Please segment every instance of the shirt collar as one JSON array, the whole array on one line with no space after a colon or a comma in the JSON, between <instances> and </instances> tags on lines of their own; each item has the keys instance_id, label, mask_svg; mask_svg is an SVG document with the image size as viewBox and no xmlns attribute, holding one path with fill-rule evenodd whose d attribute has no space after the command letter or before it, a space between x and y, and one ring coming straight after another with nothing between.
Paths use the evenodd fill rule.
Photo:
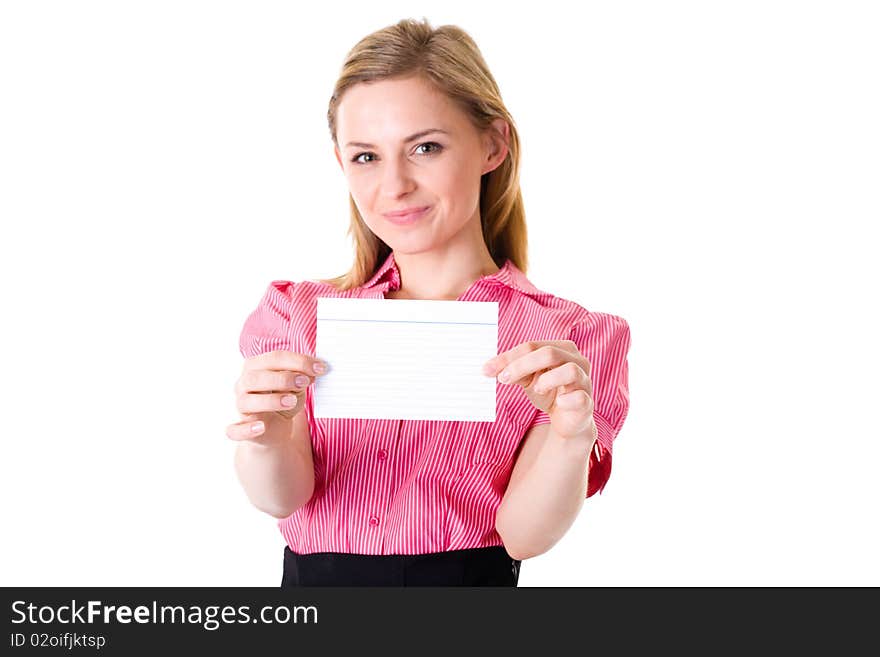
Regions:
<instances>
[{"instance_id":1,"label":"shirt collar","mask_svg":"<svg viewBox=\"0 0 880 657\"><path fill-rule=\"evenodd\" d=\"M510 259L506 259L505 263L496 273L484 276L477 280L502 285L525 294L542 294L513 263ZM380 288L382 292L399 289L401 280L399 270L394 259L393 250L376 272L361 288L365 290Z\"/></svg>"}]
</instances>

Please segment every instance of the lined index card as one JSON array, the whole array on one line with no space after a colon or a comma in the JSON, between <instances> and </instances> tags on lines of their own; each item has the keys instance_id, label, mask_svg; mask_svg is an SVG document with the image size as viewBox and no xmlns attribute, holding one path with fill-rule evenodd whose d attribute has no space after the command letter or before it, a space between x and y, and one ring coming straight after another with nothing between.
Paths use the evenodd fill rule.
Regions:
<instances>
[{"instance_id":1,"label":"lined index card","mask_svg":"<svg viewBox=\"0 0 880 657\"><path fill-rule=\"evenodd\" d=\"M496 379L481 372L482 364L497 355L498 323L498 302L472 302L436 300L317 298L316 357L328 363L328 373L316 378L313 393L315 418L349 418L427 420L495 421L496 403Z\"/></svg>"}]
</instances>

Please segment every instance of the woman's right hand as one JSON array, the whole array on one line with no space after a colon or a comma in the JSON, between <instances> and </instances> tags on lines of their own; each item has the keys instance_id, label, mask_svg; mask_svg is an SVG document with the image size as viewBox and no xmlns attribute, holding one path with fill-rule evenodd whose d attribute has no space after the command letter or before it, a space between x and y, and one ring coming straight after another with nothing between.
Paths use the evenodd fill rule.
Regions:
<instances>
[{"instance_id":1,"label":"woman's right hand","mask_svg":"<svg viewBox=\"0 0 880 657\"><path fill-rule=\"evenodd\" d=\"M281 350L263 353L245 360L241 374L234 387L237 407L242 421L227 426L226 435L233 440L245 440L257 438L264 433L266 422L279 416L290 420L305 407L305 390L319 376L326 373L326 367L321 373L314 369L314 364L323 364L320 360L304 354Z\"/></svg>"}]
</instances>

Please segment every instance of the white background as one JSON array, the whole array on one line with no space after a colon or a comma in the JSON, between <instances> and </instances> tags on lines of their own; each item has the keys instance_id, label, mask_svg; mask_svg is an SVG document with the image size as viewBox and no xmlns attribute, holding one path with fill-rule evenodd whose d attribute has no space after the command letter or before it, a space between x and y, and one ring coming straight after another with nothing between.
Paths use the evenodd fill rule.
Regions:
<instances>
[{"instance_id":1,"label":"white background","mask_svg":"<svg viewBox=\"0 0 880 657\"><path fill-rule=\"evenodd\" d=\"M7 586L279 585L284 543L273 519L251 507L235 476L225 426L237 420L232 390L240 371L239 332L272 279L311 280L341 274L351 262L346 184L331 151L326 104L346 52L363 36L407 16L460 25L475 38L498 82L524 142L522 184L530 231L530 278L538 287L592 309L622 315L631 324L630 413L615 445L613 475L603 495L589 498L572 529L550 552L523 563L521 586L660 585L879 585L878 563L877 264L880 164L880 23L874 2L479 3L442 1L369 3L203 2L5 2L0 7L0 193L3 335L0 583Z\"/></svg>"}]
</instances>

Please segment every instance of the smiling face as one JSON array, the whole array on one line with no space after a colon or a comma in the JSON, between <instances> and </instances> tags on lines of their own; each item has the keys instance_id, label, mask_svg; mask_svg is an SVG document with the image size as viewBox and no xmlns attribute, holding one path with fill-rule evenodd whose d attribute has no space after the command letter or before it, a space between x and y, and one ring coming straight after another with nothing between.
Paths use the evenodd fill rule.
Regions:
<instances>
[{"instance_id":1,"label":"smiling face","mask_svg":"<svg viewBox=\"0 0 880 657\"><path fill-rule=\"evenodd\" d=\"M466 115L451 100L420 77L356 84L346 91L337 110L336 156L346 177L350 192L360 213L370 230L394 250L403 253L416 253L449 246L460 240L482 240L479 211L480 181L482 175L498 166L506 154L506 147L493 143L493 139L473 126ZM384 213L427 207L431 208L413 222L405 225L388 217Z\"/></svg>"}]
</instances>

